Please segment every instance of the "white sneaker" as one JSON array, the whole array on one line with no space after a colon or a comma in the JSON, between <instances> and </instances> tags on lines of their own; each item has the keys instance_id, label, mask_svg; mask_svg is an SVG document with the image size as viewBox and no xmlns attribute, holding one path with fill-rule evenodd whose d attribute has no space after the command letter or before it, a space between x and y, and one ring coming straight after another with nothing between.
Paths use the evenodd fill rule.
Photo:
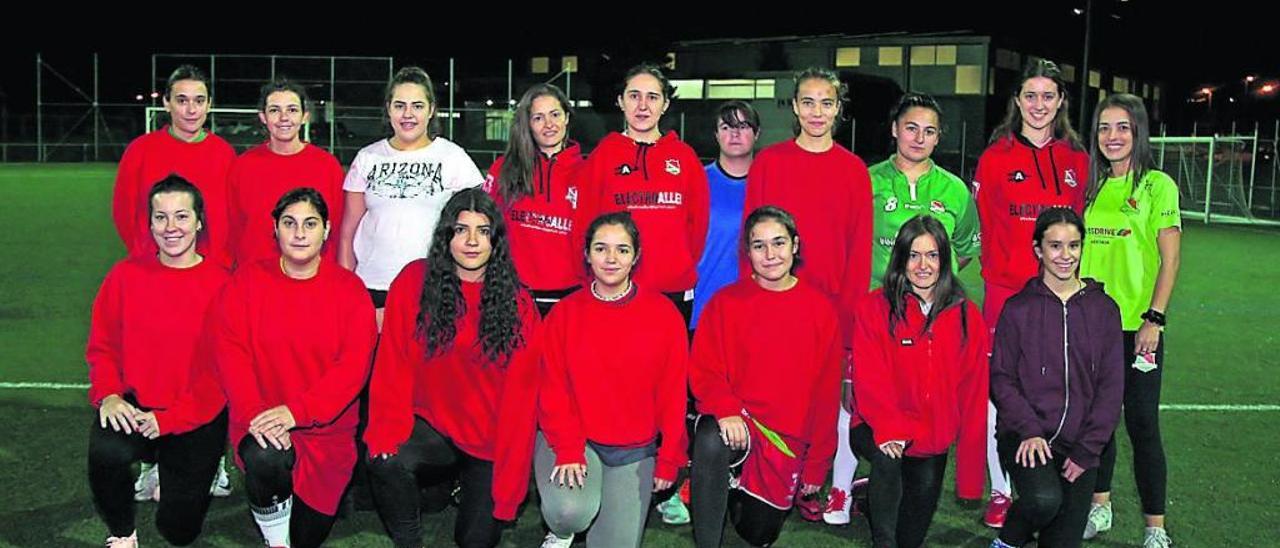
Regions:
<instances>
[{"instance_id":1,"label":"white sneaker","mask_svg":"<svg viewBox=\"0 0 1280 548\"><path fill-rule=\"evenodd\" d=\"M139 544L138 545L136 530L128 537L116 537L112 536L107 538L105 544L106 548L138 548Z\"/></svg>"},{"instance_id":2,"label":"white sneaker","mask_svg":"<svg viewBox=\"0 0 1280 548\"><path fill-rule=\"evenodd\" d=\"M850 509L852 501L852 497L845 490L833 487L829 492L824 512L822 518L825 523L837 526L848 525L850 522Z\"/></svg>"},{"instance_id":3,"label":"white sneaker","mask_svg":"<svg viewBox=\"0 0 1280 548\"><path fill-rule=\"evenodd\" d=\"M139 475L134 484L134 501L159 501L159 470L157 465L144 463L143 462Z\"/></svg>"},{"instance_id":4,"label":"white sneaker","mask_svg":"<svg viewBox=\"0 0 1280 548\"><path fill-rule=\"evenodd\" d=\"M225 466L225 456L220 459L215 477L210 489L210 494L215 497L228 497L231 493L231 484Z\"/></svg>"},{"instance_id":5,"label":"white sneaker","mask_svg":"<svg viewBox=\"0 0 1280 548\"><path fill-rule=\"evenodd\" d=\"M1147 527L1145 530L1143 548L1171 548L1174 544L1163 527Z\"/></svg>"},{"instance_id":6,"label":"white sneaker","mask_svg":"<svg viewBox=\"0 0 1280 548\"><path fill-rule=\"evenodd\" d=\"M553 533L548 533L541 544L541 548L570 548L572 544L574 537L572 534L567 538L561 538Z\"/></svg>"},{"instance_id":7,"label":"white sneaker","mask_svg":"<svg viewBox=\"0 0 1280 548\"><path fill-rule=\"evenodd\" d=\"M1103 504L1092 504L1089 513L1083 535L1083 540L1089 540L1095 538L1099 533L1107 531L1112 528L1112 510L1110 502Z\"/></svg>"}]
</instances>

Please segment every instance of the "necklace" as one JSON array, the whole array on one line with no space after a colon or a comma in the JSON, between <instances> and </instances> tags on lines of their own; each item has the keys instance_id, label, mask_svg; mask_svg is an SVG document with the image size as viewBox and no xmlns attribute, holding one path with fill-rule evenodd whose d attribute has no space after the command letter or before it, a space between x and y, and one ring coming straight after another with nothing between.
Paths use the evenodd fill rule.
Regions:
<instances>
[{"instance_id":1,"label":"necklace","mask_svg":"<svg viewBox=\"0 0 1280 548\"><path fill-rule=\"evenodd\" d=\"M615 296L609 297L605 296L598 292L597 287L597 281L593 280L590 286L590 289L593 296L599 300L605 302L612 302L620 300L631 292L632 286L631 280L628 278L626 289Z\"/></svg>"}]
</instances>

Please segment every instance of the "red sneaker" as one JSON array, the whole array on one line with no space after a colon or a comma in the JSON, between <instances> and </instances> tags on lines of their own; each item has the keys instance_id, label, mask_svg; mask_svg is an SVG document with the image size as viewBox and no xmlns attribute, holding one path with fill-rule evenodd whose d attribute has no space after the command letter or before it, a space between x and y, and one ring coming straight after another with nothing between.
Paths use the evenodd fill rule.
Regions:
<instances>
[{"instance_id":1,"label":"red sneaker","mask_svg":"<svg viewBox=\"0 0 1280 548\"><path fill-rule=\"evenodd\" d=\"M1005 522L1008 511L1011 505L1012 501L1008 496L998 492L992 492L991 497L984 516L984 522L988 527L997 528L1002 528Z\"/></svg>"},{"instance_id":2,"label":"red sneaker","mask_svg":"<svg viewBox=\"0 0 1280 548\"><path fill-rule=\"evenodd\" d=\"M795 505L802 519L812 522L818 522L822 520L823 516L823 508L822 504L819 500L817 492L813 494L806 496L798 494L795 500Z\"/></svg>"}]
</instances>

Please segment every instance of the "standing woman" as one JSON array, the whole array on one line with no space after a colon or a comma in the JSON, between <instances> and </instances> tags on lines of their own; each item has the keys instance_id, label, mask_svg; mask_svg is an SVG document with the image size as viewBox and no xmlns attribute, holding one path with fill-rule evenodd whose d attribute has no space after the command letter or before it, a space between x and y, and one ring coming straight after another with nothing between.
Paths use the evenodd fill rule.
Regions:
<instances>
[{"instance_id":1,"label":"standing woman","mask_svg":"<svg viewBox=\"0 0 1280 548\"><path fill-rule=\"evenodd\" d=\"M539 428L534 463L542 514L551 532L543 543L544 548L567 548L576 534L588 529L587 546L593 548L639 547L652 493L672 488L678 469L688 463L685 425L688 343L683 321L672 303L657 292L632 280L632 273L642 259L640 233L628 212L615 212L599 216L587 227L584 253L592 278L588 290L571 294L553 309L545 325L538 411Z\"/></svg>"},{"instance_id":2,"label":"standing woman","mask_svg":"<svg viewBox=\"0 0 1280 548\"><path fill-rule=\"evenodd\" d=\"M569 102L561 90L551 84L537 84L527 90L516 106L506 153L498 158L490 168L484 189L497 201L506 219L512 259L523 283L527 285L541 316L545 317L555 303L581 286L581 269L577 246L573 242L572 233L579 192L572 179L583 161L580 145L567 139L570 117Z\"/></svg>"},{"instance_id":3,"label":"standing woman","mask_svg":"<svg viewBox=\"0 0 1280 548\"><path fill-rule=\"evenodd\" d=\"M794 220L784 211L767 205L751 213L743 226L742 245L752 267L752 278L740 280L720 290L706 308L694 340L689 379L700 413L695 430L691 470L692 512L695 543L700 548L721 546L726 512L739 535L753 546L768 546L777 540L786 516L798 494L815 495L825 481L837 438L834 431L844 355L836 312L827 297L794 274L800 260L800 241ZM737 469L736 480L730 481L730 468Z\"/></svg>"},{"instance_id":4,"label":"standing woman","mask_svg":"<svg viewBox=\"0 0 1280 548\"><path fill-rule=\"evenodd\" d=\"M899 231L882 286L859 304L855 324L853 384L857 406L850 439L856 453L871 464L868 504L873 546L915 548L923 544L941 492L948 451L956 444L956 493L962 499L980 499L983 484L982 469L983 439L988 395L987 332L980 315L951 269L951 250L944 226L936 219L922 214L908 221Z\"/></svg>"},{"instance_id":5,"label":"standing woman","mask_svg":"<svg viewBox=\"0 0 1280 548\"><path fill-rule=\"evenodd\" d=\"M344 174L338 160L324 149L302 140L302 128L309 120L308 99L305 86L281 77L266 84L261 88L258 117L268 131L268 140L239 156L232 165L227 182L230 224L230 249L235 265L243 265L279 256L279 247L274 239L270 213L281 195L297 186L309 186L317 189L328 204L332 204L333 231L340 234L343 200L342 189ZM337 260L337 241L326 242L322 255L330 261Z\"/></svg>"},{"instance_id":6,"label":"standing woman","mask_svg":"<svg viewBox=\"0 0 1280 548\"><path fill-rule=\"evenodd\" d=\"M844 348L851 349L851 331L856 304L869 290L872 258L873 222L871 183L866 164L856 155L834 141L834 133L842 115L847 97L847 87L832 70L810 67L796 74L792 106L796 121L795 138L768 147L759 154L749 170L744 215L764 205L773 205L788 211L795 217L799 231L806 234L806 263L799 274L828 297L840 315ZM802 507L802 515L807 519L823 519L832 524L848 524L849 518L851 481L857 465L856 457L846 449L839 448L836 459L836 476L825 509ZM847 440L850 411L845 397L837 425L839 439Z\"/></svg>"},{"instance_id":7,"label":"standing woman","mask_svg":"<svg viewBox=\"0 0 1280 548\"><path fill-rule=\"evenodd\" d=\"M1007 301L993 344L991 367L991 394L1000 414L997 429L1001 457L1019 493L992 548L1020 547L1035 539L1040 547L1051 548L1080 546L1101 454L1118 423L1121 405L1124 361L1119 309L1097 281L1078 277L1085 230L1080 217L1070 208L1051 208L1038 215L1033 241L1034 251L1041 264L1041 275L1029 281L1023 290Z\"/></svg>"},{"instance_id":8,"label":"standing woman","mask_svg":"<svg viewBox=\"0 0 1280 548\"><path fill-rule=\"evenodd\" d=\"M480 189L464 189L446 203L428 258L410 263L393 282L389 295L385 327L372 377L369 396L369 425L363 436L370 452L367 466L378 511L396 546L406 548L423 546L417 477L460 476L461 497L454 529L454 542L461 547L495 547L502 536L499 520L512 521L527 489L534 441L538 356L533 349L538 318L533 302L521 286L510 256L504 221L492 199Z\"/></svg>"},{"instance_id":9,"label":"standing woman","mask_svg":"<svg viewBox=\"0 0 1280 548\"><path fill-rule=\"evenodd\" d=\"M153 184L147 198L152 238L160 252L150 255L135 255L116 264L106 276L94 304L86 358L89 365L90 401L97 409L95 424L90 433L88 460L90 485L95 506L109 530L107 547L135 548L138 544L130 467L145 455L156 454L164 495L156 514L156 527L170 544L188 545L199 535L210 500L209 487L225 449L227 426L224 398L213 377L201 343L207 311L229 276L224 269L196 252L196 242L205 229L203 200L199 189L175 174Z\"/></svg>"},{"instance_id":10,"label":"standing woman","mask_svg":"<svg viewBox=\"0 0 1280 548\"><path fill-rule=\"evenodd\" d=\"M485 181L476 165L461 147L433 132L437 103L431 78L419 67L404 67L398 71L385 88L385 107L394 135L366 146L358 153L347 174L344 184L346 202L341 227L338 261L341 266L355 272L364 283L373 302L380 326L387 291L394 277L411 261L425 258L430 247L430 238L421 238L423 234L431 235L445 203L458 190L479 186Z\"/></svg>"},{"instance_id":11,"label":"standing woman","mask_svg":"<svg viewBox=\"0 0 1280 548\"><path fill-rule=\"evenodd\" d=\"M1126 429L1133 447L1135 478L1146 523L1144 548L1162 548L1172 545L1164 526L1167 482L1167 467L1159 427L1158 413L1164 358L1164 330L1168 306L1174 289L1180 263L1181 220L1177 185L1168 175L1155 169L1149 141L1150 127L1147 112L1141 99L1129 94L1108 95L1097 107L1094 114L1095 145L1092 155L1093 176L1089 188L1085 221L1090 230L1086 237L1081 273L1106 284L1107 292L1120 306L1125 346L1124 413ZM1085 539L1111 528L1110 490L1116 456L1114 438L1103 455Z\"/></svg>"},{"instance_id":12,"label":"standing woman","mask_svg":"<svg viewBox=\"0 0 1280 548\"><path fill-rule=\"evenodd\" d=\"M223 139L203 129L212 103L208 77L205 72L191 65L181 65L170 74L163 97L163 105L169 116L169 123L132 141L126 149L119 165L113 192L113 218L116 229L129 255L151 256L158 251L150 231L148 192L154 183L172 174L177 174L198 188L202 194L209 223L206 235L198 245L201 255L224 267L229 267L226 178L235 156L234 148Z\"/></svg>"},{"instance_id":13,"label":"standing woman","mask_svg":"<svg viewBox=\"0 0 1280 548\"><path fill-rule=\"evenodd\" d=\"M640 231L652 241L662 242L651 249L635 281L650 291L663 293L675 303L687 327L691 317L698 262L701 257L707 231L709 202L707 178L696 153L673 132L662 134L659 123L673 100L674 88L660 69L654 65L644 64L631 68L625 76L617 104L625 116L624 131L607 135L592 152L580 177L581 206L578 218L588 223L600 214L617 211L629 212Z\"/></svg>"},{"instance_id":14,"label":"standing woman","mask_svg":"<svg viewBox=\"0 0 1280 548\"><path fill-rule=\"evenodd\" d=\"M321 195L312 188L297 188L281 197L272 213L280 256L240 267L216 304L213 334L218 375L229 402L231 439L238 462L244 471L247 498L255 520L268 546L314 547L323 544L335 520L338 503L349 480L357 457L355 440L358 412L353 404L367 377L376 334L373 310L360 280L347 270L321 258L321 249L330 232L327 206Z\"/></svg>"},{"instance_id":15,"label":"standing woman","mask_svg":"<svg viewBox=\"0 0 1280 548\"><path fill-rule=\"evenodd\" d=\"M1008 103L1005 118L992 134L990 144L979 159L974 185L982 236L981 264L984 281L983 317L989 329L995 330L1004 302L1038 274L1038 263L1033 255L1025 252L1025 242L1031 240L1037 215L1049 207L1069 207L1083 216L1084 190L1089 178L1089 156L1071 125L1066 84L1056 64L1047 60L1036 60L1026 67ZM1008 477L1001 468L995 436L996 409L990 406L987 430L987 462L993 490L983 520L989 527L1002 527L1011 499Z\"/></svg>"}]
</instances>

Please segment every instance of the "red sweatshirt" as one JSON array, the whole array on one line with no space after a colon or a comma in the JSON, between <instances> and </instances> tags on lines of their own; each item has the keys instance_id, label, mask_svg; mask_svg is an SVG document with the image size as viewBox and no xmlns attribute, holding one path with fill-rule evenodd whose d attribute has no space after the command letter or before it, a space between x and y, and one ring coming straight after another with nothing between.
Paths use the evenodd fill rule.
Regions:
<instances>
[{"instance_id":1,"label":"red sweatshirt","mask_svg":"<svg viewBox=\"0 0 1280 548\"><path fill-rule=\"evenodd\" d=\"M987 331L978 308L970 302L941 311L927 333L921 333L926 319L914 294L905 298L906 324L896 324L893 335L889 333L888 303L881 288L861 302L857 311L854 338L853 384L856 401L856 411L851 427L865 422L871 427L877 446L889 441L905 441L907 456L924 457L945 454L953 443L957 444L957 493L961 498L976 499L981 496L985 478L985 441L988 392Z\"/></svg>"},{"instance_id":2,"label":"red sweatshirt","mask_svg":"<svg viewBox=\"0 0 1280 548\"><path fill-rule=\"evenodd\" d=\"M682 292L695 288L697 277L697 264L704 248L709 214L709 188L705 172L697 155L671 131L652 144L639 143L619 133L608 134L592 152L580 174L579 188L581 197L577 223L579 234L573 240L581 245L585 240L585 231L596 216L613 211L629 211L640 231L644 254L635 275L636 282L652 290L667 293Z\"/></svg>"},{"instance_id":3,"label":"red sweatshirt","mask_svg":"<svg viewBox=\"0 0 1280 548\"><path fill-rule=\"evenodd\" d=\"M585 463L585 445L587 441L609 446L638 447L652 443L660 433L662 437L654 477L674 482L677 469L688 464L685 424L688 345L683 319L670 301L658 293L638 287L632 296L610 303L599 301L587 287L572 294L556 305L546 320L542 346L543 351L538 423L555 455L557 465Z\"/></svg>"},{"instance_id":4,"label":"red sweatshirt","mask_svg":"<svg viewBox=\"0 0 1280 548\"><path fill-rule=\"evenodd\" d=\"M1045 208L1069 206L1082 216L1089 169L1089 153L1074 148L1066 141L1052 141L1037 150L1024 136L1002 138L988 147L979 159L974 184L982 234L981 272L987 283L1002 286L1012 292L1020 290L1028 280L1037 275L1039 264L1031 248L1035 219Z\"/></svg>"},{"instance_id":5,"label":"red sweatshirt","mask_svg":"<svg viewBox=\"0 0 1280 548\"><path fill-rule=\"evenodd\" d=\"M582 242L572 238L579 193L573 176L584 163L578 143L569 143L565 149L549 158L537 153L534 168L534 194L507 204L502 199L498 179L505 157L499 157L491 167L484 188L499 204L506 217L512 257L522 282L534 290L560 290L578 285L584 276Z\"/></svg>"},{"instance_id":6,"label":"red sweatshirt","mask_svg":"<svg viewBox=\"0 0 1280 548\"><path fill-rule=\"evenodd\" d=\"M523 291L519 296L519 312L524 346L505 364L496 364L486 359L477 339L483 283L461 282L467 307L449 351L427 359L424 341L418 334L416 325L427 260L416 260L405 267L390 286L381 341L374 368L369 392L369 423L364 435L370 455L394 454L411 435L415 415L421 417L470 456L495 463L492 495L495 502L494 517L511 521L527 490L536 426L538 355L536 348L538 315L531 299Z\"/></svg>"},{"instance_id":7,"label":"red sweatshirt","mask_svg":"<svg viewBox=\"0 0 1280 548\"><path fill-rule=\"evenodd\" d=\"M746 413L770 429L804 441L808 446L804 455L803 484L822 484L829 470L837 443L836 430L844 356L837 315L828 298L803 280L786 292L765 291L753 279L742 279L718 291L705 309L694 339L690 368L690 384L699 412L714 415L717 419Z\"/></svg>"},{"instance_id":8,"label":"red sweatshirt","mask_svg":"<svg viewBox=\"0 0 1280 548\"><path fill-rule=\"evenodd\" d=\"M227 244L228 231L226 178L235 156L234 150L224 139L209 133L198 143L183 142L169 134L170 127L166 126L136 138L126 149L118 168L113 197L113 218L118 233L129 255L151 255L158 251L150 232L147 197L152 186L174 172L188 180L201 191L205 207L206 224L197 248L205 257L229 268L230 260Z\"/></svg>"},{"instance_id":9,"label":"red sweatshirt","mask_svg":"<svg viewBox=\"0 0 1280 548\"><path fill-rule=\"evenodd\" d=\"M844 346L849 347L851 339L852 314L858 300L868 292L870 285L873 233L872 193L868 169L860 158L837 143L826 152L813 153L800 148L792 139L767 147L754 160L749 173L743 219L759 206L770 205L782 208L794 216L803 244L804 263L799 270L800 275L829 297L840 315ZM748 272L744 261L743 272Z\"/></svg>"},{"instance_id":10,"label":"red sweatshirt","mask_svg":"<svg viewBox=\"0 0 1280 548\"><path fill-rule=\"evenodd\" d=\"M217 373L230 404L230 440L235 447L247 433L248 423L261 412L285 404L298 424L290 433L298 457L293 472L295 493L316 510L333 516L355 463L355 432L359 414L353 402L367 380L376 335L373 308L362 282L352 273L329 261L322 261L317 275L307 280L291 279L282 272L278 259L270 259L240 267L217 301L214 332Z\"/></svg>"},{"instance_id":11,"label":"red sweatshirt","mask_svg":"<svg viewBox=\"0 0 1280 548\"><path fill-rule=\"evenodd\" d=\"M297 187L311 187L320 192L328 208L330 223L330 236L322 252L326 260L336 261L337 243L345 200L342 186L345 175L337 159L322 148L307 143L299 153L285 156L273 152L266 143L246 151L232 163L227 181L230 252L237 265L253 263L260 260L278 258L281 252L273 235L274 222L271 213L279 199L287 192Z\"/></svg>"},{"instance_id":12,"label":"red sweatshirt","mask_svg":"<svg viewBox=\"0 0 1280 548\"><path fill-rule=\"evenodd\" d=\"M155 256L136 256L119 262L108 273L95 300L86 353L90 379L89 400L96 407L105 396L133 394L140 406L154 411L164 434L188 432L211 421L226 406L221 390L214 382L203 335L207 310L230 276L210 260L182 270L163 266Z\"/></svg>"}]
</instances>

